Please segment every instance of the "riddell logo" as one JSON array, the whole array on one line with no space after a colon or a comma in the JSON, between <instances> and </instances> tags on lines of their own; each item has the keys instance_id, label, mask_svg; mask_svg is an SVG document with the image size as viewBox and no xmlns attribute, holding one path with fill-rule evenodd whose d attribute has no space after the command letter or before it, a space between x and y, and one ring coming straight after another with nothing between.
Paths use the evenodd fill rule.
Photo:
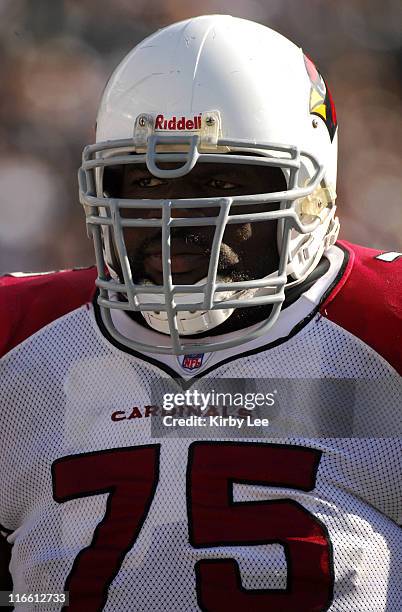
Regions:
<instances>
[{"instance_id":1,"label":"riddell logo","mask_svg":"<svg viewBox=\"0 0 402 612\"><path fill-rule=\"evenodd\" d=\"M186 118L185 116L179 117L174 116L169 120L164 117L165 116L161 114L156 117L154 126L155 130L170 130L174 131L179 130L201 130L201 114L193 116L192 118Z\"/></svg>"}]
</instances>

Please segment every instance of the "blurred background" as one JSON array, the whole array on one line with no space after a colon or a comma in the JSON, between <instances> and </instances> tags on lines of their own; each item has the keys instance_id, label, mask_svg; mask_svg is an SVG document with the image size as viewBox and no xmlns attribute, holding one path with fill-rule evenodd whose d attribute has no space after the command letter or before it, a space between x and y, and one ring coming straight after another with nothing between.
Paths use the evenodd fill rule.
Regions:
<instances>
[{"instance_id":1,"label":"blurred background","mask_svg":"<svg viewBox=\"0 0 402 612\"><path fill-rule=\"evenodd\" d=\"M83 210L78 202L76 178L83 146L93 141L96 110L105 83L114 67L134 45L151 32L172 22L200 14L226 13L255 20L272 27L296 42L313 58L328 82L335 101L340 127L340 155L338 193L338 209L342 224L341 237L368 246L402 251L401 92L402 57L400 0L339 0L332 2L317 0L206 0L201 4L193 0L0 0L0 212L0 272L50 270L89 265L93 262L92 243L86 237Z\"/></svg>"}]
</instances>

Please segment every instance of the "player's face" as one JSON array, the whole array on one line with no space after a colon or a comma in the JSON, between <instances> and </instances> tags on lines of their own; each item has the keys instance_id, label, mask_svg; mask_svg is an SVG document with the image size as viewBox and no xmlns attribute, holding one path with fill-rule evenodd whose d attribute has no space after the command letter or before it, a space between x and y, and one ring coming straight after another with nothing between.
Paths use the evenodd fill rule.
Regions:
<instances>
[{"instance_id":1,"label":"player's face","mask_svg":"<svg viewBox=\"0 0 402 612\"><path fill-rule=\"evenodd\" d=\"M270 167L233 164L207 164L199 163L188 175L173 179L159 179L150 174L146 166L138 165L125 166L118 188L114 187L112 195L135 199L166 199L224 197L280 191L286 188L284 176L279 169ZM219 254L218 273L221 279L228 282L261 278L278 268L278 259L276 240L276 221L232 224L226 227ZM194 227L175 227L171 229L171 264L173 283L178 284L193 284L207 276L214 233L214 226L198 226ZM124 237L135 282L140 283L147 279L156 284L163 284L161 228L125 228ZM172 217L216 217L220 211L216 208L188 209L172 210ZM161 212L150 205L143 209L122 209L122 216L134 218L160 218ZM232 207L231 214L244 214L276 209L278 204Z\"/></svg>"}]
</instances>

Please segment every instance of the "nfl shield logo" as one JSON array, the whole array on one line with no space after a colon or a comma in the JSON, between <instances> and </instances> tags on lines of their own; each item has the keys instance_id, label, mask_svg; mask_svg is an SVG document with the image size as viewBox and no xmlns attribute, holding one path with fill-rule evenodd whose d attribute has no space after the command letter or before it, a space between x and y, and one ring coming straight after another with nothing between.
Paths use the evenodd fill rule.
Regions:
<instances>
[{"instance_id":1,"label":"nfl shield logo","mask_svg":"<svg viewBox=\"0 0 402 612\"><path fill-rule=\"evenodd\" d=\"M203 365L204 353L198 354L188 354L180 357L181 367L186 370L191 371L199 368Z\"/></svg>"}]
</instances>

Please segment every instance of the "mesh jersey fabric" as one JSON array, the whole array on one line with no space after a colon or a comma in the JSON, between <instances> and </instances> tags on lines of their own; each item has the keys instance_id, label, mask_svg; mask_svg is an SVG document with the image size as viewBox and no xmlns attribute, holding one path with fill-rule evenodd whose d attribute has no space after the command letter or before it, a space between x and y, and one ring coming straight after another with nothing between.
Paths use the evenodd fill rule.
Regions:
<instances>
[{"instance_id":1,"label":"mesh jersey fabric","mask_svg":"<svg viewBox=\"0 0 402 612\"><path fill-rule=\"evenodd\" d=\"M13 547L11 569L15 592L60 592L69 579L71 610L181 611L263 609L308 611L329 609L338 612L396 612L401 609L402 543L402 456L400 380L392 366L360 340L319 313L283 344L221 364L208 374L208 386L221 379L279 380L287 378L303 391L280 402L273 426L242 439L229 427L201 433L199 429L187 428L184 435L155 436L153 417L145 417L146 409L171 380L154 364L118 349L107 341L98 328L92 307L86 305L56 320L10 351L1 362L1 426L0 521ZM351 394L341 385L325 383L355 380ZM33 605L20 609L51 610L55 607ZM339 412L344 426L345 415L350 415L347 425L339 433ZM126 419L112 420L116 411L127 415ZM229 535L239 523L237 542ZM308 378L314 382L313 392L304 386ZM322 403L330 423L322 423ZM208 540L213 529L218 532L217 541ZM210 458L221 458L211 470ZM137 418L127 418L137 406ZM260 516L264 508L269 519ZM287 528L293 536L285 538Z\"/></svg>"}]
</instances>

